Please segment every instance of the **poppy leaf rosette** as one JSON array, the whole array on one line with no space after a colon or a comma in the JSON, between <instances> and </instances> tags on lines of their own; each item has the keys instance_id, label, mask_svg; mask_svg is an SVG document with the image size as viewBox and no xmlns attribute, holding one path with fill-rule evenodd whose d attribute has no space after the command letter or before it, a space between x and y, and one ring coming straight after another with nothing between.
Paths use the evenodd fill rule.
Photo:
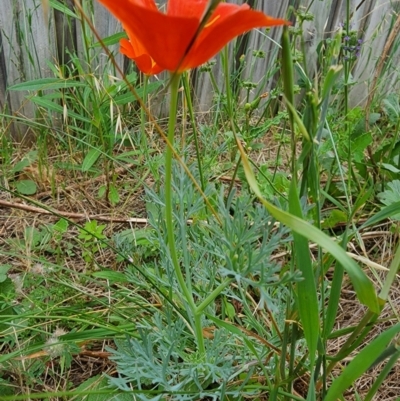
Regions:
<instances>
[{"instance_id":1,"label":"poppy leaf rosette","mask_svg":"<svg viewBox=\"0 0 400 401\"><path fill-rule=\"evenodd\" d=\"M254 28L276 26L288 24L285 20L271 17L261 12L253 10L246 4L240 5L219 2L211 13L207 13L210 0L168 0L165 12L160 11L153 0L99 0L122 24L130 40L121 39L121 52L135 61L140 70L149 75L156 74L164 70L175 72L181 72L202 65L216 54L230 41L236 37ZM204 14L208 16L207 20L203 21Z\"/></svg>"}]
</instances>

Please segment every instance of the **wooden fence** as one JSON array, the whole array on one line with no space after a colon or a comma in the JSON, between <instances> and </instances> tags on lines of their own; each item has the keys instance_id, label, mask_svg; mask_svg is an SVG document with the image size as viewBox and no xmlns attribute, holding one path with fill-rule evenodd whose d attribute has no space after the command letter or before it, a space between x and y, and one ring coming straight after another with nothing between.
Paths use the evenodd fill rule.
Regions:
<instances>
[{"instance_id":1,"label":"wooden fence","mask_svg":"<svg viewBox=\"0 0 400 401\"><path fill-rule=\"evenodd\" d=\"M70 54L82 54L85 50L84 39L92 36L88 31L88 27L80 21L76 14L73 0L50 0L51 7L47 16L43 11L41 0L0 0L0 111L17 116L33 117L35 112L33 104L26 100L26 93L6 90L10 86L22 82L45 77L54 77L57 72L53 67L69 61ZM353 79L356 84L351 88L350 101L352 106L365 104L376 67L382 55L390 33L396 20L400 2L388 0L351 0L351 27L363 41L360 55L352 71ZM305 22L303 34L305 39L309 73L317 72L317 47L322 40L333 35L345 21L347 0L250 0L254 8L261 10L275 17L285 17L289 7L306 11L315 16L313 20ZM278 45L282 29L278 28L267 32L254 30L246 37L246 41L230 52L233 62L239 63L239 57L243 54L246 61L242 75L259 84L257 89L259 93L269 91L276 81L276 75L272 69L279 50ZM96 0L81 0L87 12L91 17L99 35L104 38L121 31L120 25ZM379 93L383 94L399 89L399 41L395 41L391 48L383 68L383 75L379 81ZM199 110L208 110L212 103L213 90L208 74L196 73L194 81L194 90ZM99 48L97 56L93 56L99 71L107 63L103 49ZM221 72L219 58L213 68L218 85L223 89L223 81ZM114 45L110 48L116 56L117 61L121 66L126 60L118 53L118 45ZM253 50L261 50L266 54L266 58L257 58L252 55Z\"/></svg>"}]
</instances>

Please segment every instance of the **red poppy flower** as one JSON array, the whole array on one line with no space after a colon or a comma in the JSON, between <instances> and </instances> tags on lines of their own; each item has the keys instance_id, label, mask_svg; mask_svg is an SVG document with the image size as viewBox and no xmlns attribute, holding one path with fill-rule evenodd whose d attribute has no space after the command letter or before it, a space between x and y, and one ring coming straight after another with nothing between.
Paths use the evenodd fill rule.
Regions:
<instances>
[{"instance_id":1,"label":"red poppy flower","mask_svg":"<svg viewBox=\"0 0 400 401\"><path fill-rule=\"evenodd\" d=\"M168 0L166 13L159 11L154 0L99 0L116 18L120 20L130 39L121 41L121 52L136 61L138 68L147 74L154 74L164 70L175 71L179 72L196 67L204 63L216 54L231 40L241 34L254 28L288 24L285 20L273 18L257 11L251 10L247 3L241 6L227 3L219 3L202 29L199 31L200 25L210 0Z\"/></svg>"}]
</instances>

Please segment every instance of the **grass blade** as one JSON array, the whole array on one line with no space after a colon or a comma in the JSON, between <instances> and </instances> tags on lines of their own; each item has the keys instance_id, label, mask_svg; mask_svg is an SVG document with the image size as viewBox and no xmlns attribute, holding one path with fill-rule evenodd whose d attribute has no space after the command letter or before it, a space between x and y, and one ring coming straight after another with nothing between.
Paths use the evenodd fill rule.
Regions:
<instances>
[{"instance_id":1,"label":"grass blade","mask_svg":"<svg viewBox=\"0 0 400 401\"><path fill-rule=\"evenodd\" d=\"M319 335L320 331L319 322L318 301L316 289L316 285L310 253L308 242L306 237L295 232L293 233L294 243L294 247L296 263L297 267L302 273L303 280L297 283L297 297L299 312L310 355L310 365L314 365ZM301 219L303 219L302 212L297 190L297 184L294 178L292 182L289 195L289 209L291 213Z\"/></svg>"},{"instance_id":2,"label":"grass blade","mask_svg":"<svg viewBox=\"0 0 400 401\"><path fill-rule=\"evenodd\" d=\"M388 344L397 333L400 332L400 324L397 324L381 334L361 351L343 371L341 375L335 380L333 382L324 400L325 401L336 401L343 393L347 389L352 385L354 381L367 371L379 356L386 348Z\"/></svg>"}]
</instances>

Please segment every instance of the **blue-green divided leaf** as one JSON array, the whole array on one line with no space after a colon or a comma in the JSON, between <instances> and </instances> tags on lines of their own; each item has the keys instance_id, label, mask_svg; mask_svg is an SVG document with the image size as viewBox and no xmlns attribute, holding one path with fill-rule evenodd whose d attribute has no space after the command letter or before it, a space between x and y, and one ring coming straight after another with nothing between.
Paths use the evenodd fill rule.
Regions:
<instances>
[{"instance_id":1,"label":"blue-green divided leaf","mask_svg":"<svg viewBox=\"0 0 400 401\"><path fill-rule=\"evenodd\" d=\"M96 162L101 154L102 153L100 149L94 148L92 148L87 154L84 159L82 165L82 171L85 172L89 171L91 168Z\"/></svg>"},{"instance_id":2,"label":"blue-green divided leaf","mask_svg":"<svg viewBox=\"0 0 400 401\"><path fill-rule=\"evenodd\" d=\"M318 304L317 290L308 242L306 237L295 232L293 233L294 241L294 248L296 264L296 268L301 271L303 280L299 281L296 285L297 291L297 299L300 317L305 337L309 350L311 365L313 365L316 353L320 331ZM297 183L293 178L289 194L289 209L291 213L299 218L303 219L301 207L297 190Z\"/></svg>"},{"instance_id":3,"label":"blue-green divided leaf","mask_svg":"<svg viewBox=\"0 0 400 401\"><path fill-rule=\"evenodd\" d=\"M385 350L389 343L396 334L400 332L400 324L397 324L381 334L363 349L350 363L342 372L340 376L336 379L333 382L329 389L324 401L337 401L347 389L364 373L368 370L375 361Z\"/></svg>"},{"instance_id":4,"label":"blue-green divided leaf","mask_svg":"<svg viewBox=\"0 0 400 401\"><path fill-rule=\"evenodd\" d=\"M244 339L248 348L252 351L254 355L258 355L258 354L253 344L248 339L248 335L247 335L237 327L232 324L207 314L207 318L213 322L217 327L221 327L228 331L229 332L240 337Z\"/></svg>"},{"instance_id":5,"label":"blue-green divided leaf","mask_svg":"<svg viewBox=\"0 0 400 401\"><path fill-rule=\"evenodd\" d=\"M8 90L21 91L29 91L50 90L54 90L70 88L77 87L84 87L88 85L84 82L82 82L71 79L47 78L42 78L44 79L39 79L25 82L14 85L8 88Z\"/></svg>"},{"instance_id":6,"label":"blue-green divided leaf","mask_svg":"<svg viewBox=\"0 0 400 401\"><path fill-rule=\"evenodd\" d=\"M35 194L37 190L37 186L35 182L31 180L19 180L15 185L16 190L21 194L24 195L31 195Z\"/></svg>"}]
</instances>

